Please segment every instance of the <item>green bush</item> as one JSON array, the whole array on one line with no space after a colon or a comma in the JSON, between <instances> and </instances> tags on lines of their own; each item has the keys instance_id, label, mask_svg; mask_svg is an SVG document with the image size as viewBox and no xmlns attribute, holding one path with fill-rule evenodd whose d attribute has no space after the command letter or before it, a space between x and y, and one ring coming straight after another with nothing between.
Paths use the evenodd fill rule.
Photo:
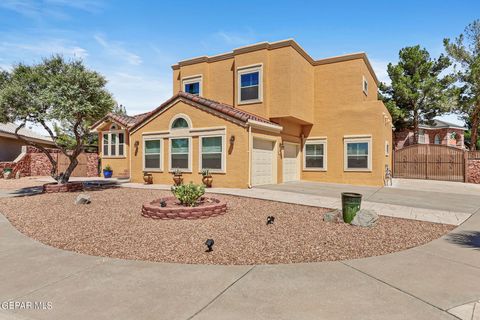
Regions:
<instances>
[{"instance_id":1,"label":"green bush","mask_svg":"<svg viewBox=\"0 0 480 320\"><path fill-rule=\"evenodd\" d=\"M174 195L183 205L193 207L197 201L205 192L205 186L201 185L197 185L190 182L189 184L185 184L177 186L172 186L171 190Z\"/></svg>"}]
</instances>

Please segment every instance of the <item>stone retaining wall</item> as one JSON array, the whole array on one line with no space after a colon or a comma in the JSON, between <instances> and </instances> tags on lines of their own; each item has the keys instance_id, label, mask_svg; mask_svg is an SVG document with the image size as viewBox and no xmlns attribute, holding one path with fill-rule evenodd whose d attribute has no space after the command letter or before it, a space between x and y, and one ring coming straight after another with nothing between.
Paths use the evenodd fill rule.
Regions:
<instances>
[{"instance_id":1,"label":"stone retaining wall","mask_svg":"<svg viewBox=\"0 0 480 320\"><path fill-rule=\"evenodd\" d=\"M29 176L50 176L52 167L47 155L38 149L32 146L26 146L22 157L13 162L0 162L0 172L2 172L4 168L13 168L13 177L15 177L19 171L20 177ZM98 177L98 163L99 157L97 153L84 153L86 160L86 168L87 166L86 175L88 177ZM58 149L47 148L47 149L54 159L58 162L59 157L63 156Z\"/></svg>"},{"instance_id":2,"label":"stone retaining wall","mask_svg":"<svg viewBox=\"0 0 480 320\"><path fill-rule=\"evenodd\" d=\"M176 197L165 197L167 198L158 199L143 205L142 210L142 216L157 219L167 220L172 219L203 219L220 215L223 215L227 210L227 203L218 199L204 197L204 201L211 201L211 203L205 203L200 206L194 207L188 207L178 206L172 207L172 202L176 202ZM161 207L160 203L162 200L167 202L167 207Z\"/></svg>"},{"instance_id":3,"label":"stone retaining wall","mask_svg":"<svg viewBox=\"0 0 480 320\"><path fill-rule=\"evenodd\" d=\"M468 159L467 168L467 182L471 183L480 184L480 159Z\"/></svg>"}]
</instances>

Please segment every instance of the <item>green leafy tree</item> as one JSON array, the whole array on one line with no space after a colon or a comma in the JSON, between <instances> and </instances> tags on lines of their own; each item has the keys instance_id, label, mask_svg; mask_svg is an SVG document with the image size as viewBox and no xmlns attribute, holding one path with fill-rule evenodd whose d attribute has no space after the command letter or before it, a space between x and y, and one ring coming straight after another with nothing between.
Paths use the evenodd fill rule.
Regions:
<instances>
[{"instance_id":1,"label":"green leafy tree","mask_svg":"<svg viewBox=\"0 0 480 320\"><path fill-rule=\"evenodd\" d=\"M54 56L35 65L17 64L0 84L0 121L5 122L9 121L19 123L15 133L18 139L25 143L36 147L45 153L52 165L51 175L60 183L67 183L78 162L77 157L81 153L90 130L90 125L113 109L114 101L110 93L105 89L106 81L99 73L89 70L78 60L66 61L62 56ZM48 133L57 147L70 161L69 165L64 173L57 176L57 162L46 149L41 145L23 138L18 132L29 122L42 126ZM55 123L62 124L54 130L49 127L48 123ZM74 138L66 141L66 136Z\"/></svg>"},{"instance_id":2,"label":"green leafy tree","mask_svg":"<svg viewBox=\"0 0 480 320\"><path fill-rule=\"evenodd\" d=\"M118 115L126 116L127 114L126 108L121 104L116 104L111 112Z\"/></svg>"},{"instance_id":3,"label":"green leafy tree","mask_svg":"<svg viewBox=\"0 0 480 320\"><path fill-rule=\"evenodd\" d=\"M449 39L444 39L444 44L446 52L455 62L455 67L459 64L460 69L455 72L456 77L460 84L457 98L458 100L457 112L463 115L464 119L469 126L471 133L470 142L471 140L471 150L477 150L478 131L480 123L480 20L476 20L465 28L464 34L460 34L453 42Z\"/></svg>"},{"instance_id":4,"label":"green leafy tree","mask_svg":"<svg viewBox=\"0 0 480 320\"><path fill-rule=\"evenodd\" d=\"M434 117L449 111L452 107L452 102L454 77L451 75L440 76L442 72L451 65L449 58L442 55L437 59L431 59L429 52L418 45L401 49L399 53L399 61L396 65L389 63L387 71L391 81L391 85L387 85L383 84L380 86L381 94L386 106L392 115L394 124L398 130L406 127L414 129L414 142L418 143L418 137L419 125L423 123L431 123Z\"/></svg>"}]
</instances>

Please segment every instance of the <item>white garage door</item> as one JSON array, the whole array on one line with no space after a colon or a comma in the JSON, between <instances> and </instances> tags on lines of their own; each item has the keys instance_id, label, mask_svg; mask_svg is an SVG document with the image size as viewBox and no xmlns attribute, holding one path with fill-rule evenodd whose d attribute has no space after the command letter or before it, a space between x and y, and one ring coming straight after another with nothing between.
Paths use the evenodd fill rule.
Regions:
<instances>
[{"instance_id":1,"label":"white garage door","mask_svg":"<svg viewBox=\"0 0 480 320\"><path fill-rule=\"evenodd\" d=\"M274 154L273 150L274 146L273 142L259 139L253 139L252 166L252 186L259 185L270 184L274 183L273 174Z\"/></svg>"},{"instance_id":2,"label":"white garage door","mask_svg":"<svg viewBox=\"0 0 480 320\"><path fill-rule=\"evenodd\" d=\"M283 182L294 181L299 180L298 169L299 165L298 164L298 146L293 144L285 144L284 150L283 165Z\"/></svg>"}]
</instances>

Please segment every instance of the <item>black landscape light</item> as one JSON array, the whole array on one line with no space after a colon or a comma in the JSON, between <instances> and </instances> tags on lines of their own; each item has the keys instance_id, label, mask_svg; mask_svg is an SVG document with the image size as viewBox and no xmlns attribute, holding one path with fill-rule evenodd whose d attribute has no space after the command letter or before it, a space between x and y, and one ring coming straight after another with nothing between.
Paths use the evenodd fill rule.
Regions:
<instances>
[{"instance_id":1,"label":"black landscape light","mask_svg":"<svg viewBox=\"0 0 480 320\"><path fill-rule=\"evenodd\" d=\"M161 202L160 200L160 206L162 207L166 207L167 203L166 205L166 201L162 200Z\"/></svg>"},{"instance_id":2,"label":"black landscape light","mask_svg":"<svg viewBox=\"0 0 480 320\"><path fill-rule=\"evenodd\" d=\"M205 245L209 248L205 251L207 252L209 252L213 251L214 240L212 239L207 239L205 243Z\"/></svg>"},{"instance_id":3,"label":"black landscape light","mask_svg":"<svg viewBox=\"0 0 480 320\"><path fill-rule=\"evenodd\" d=\"M267 223L265 224L269 225L274 223L275 217L273 216L268 216L267 219Z\"/></svg>"}]
</instances>

